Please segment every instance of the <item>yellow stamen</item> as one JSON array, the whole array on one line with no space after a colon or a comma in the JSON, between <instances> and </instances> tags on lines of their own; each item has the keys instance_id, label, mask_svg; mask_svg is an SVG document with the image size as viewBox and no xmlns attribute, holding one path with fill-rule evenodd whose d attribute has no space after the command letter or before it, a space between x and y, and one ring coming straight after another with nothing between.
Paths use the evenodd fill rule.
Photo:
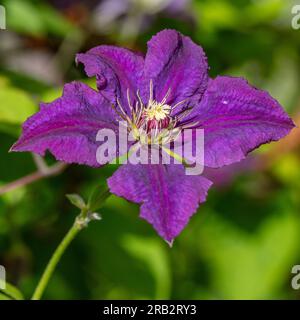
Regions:
<instances>
[{"instance_id":1,"label":"yellow stamen","mask_svg":"<svg viewBox=\"0 0 300 320\"><path fill-rule=\"evenodd\" d=\"M169 116L171 110L171 106L154 101L150 101L149 105L148 106L145 110L145 114L146 120L155 120L159 121L163 120L168 116Z\"/></svg>"}]
</instances>

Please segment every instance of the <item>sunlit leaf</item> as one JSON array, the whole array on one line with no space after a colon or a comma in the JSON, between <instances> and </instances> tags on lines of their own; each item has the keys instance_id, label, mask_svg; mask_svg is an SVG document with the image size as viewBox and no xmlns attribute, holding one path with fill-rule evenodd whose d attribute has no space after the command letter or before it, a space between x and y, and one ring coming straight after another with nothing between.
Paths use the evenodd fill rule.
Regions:
<instances>
[{"instance_id":1,"label":"sunlit leaf","mask_svg":"<svg viewBox=\"0 0 300 320\"><path fill-rule=\"evenodd\" d=\"M205 239L201 239L201 250L208 260L210 268L212 283L217 298L236 299L274 299L280 296L280 289L290 275L290 271L298 247L299 239L298 233L299 227L299 221L293 214L287 213L282 213L267 219L261 227L256 233L249 234L225 221L219 217L215 216L209 219L209 223L204 226L204 232L208 238L206 243L204 243Z\"/></svg>"},{"instance_id":2,"label":"sunlit leaf","mask_svg":"<svg viewBox=\"0 0 300 320\"><path fill-rule=\"evenodd\" d=\"M147 265L153 276L155 280L156 286L156 290L155 299L166 299L170 298L171 280L170 267L166 250L165 244L158 240L150 239L143 238L131 235L127 235L122 242L125 249L138 259L142 261Z\"/></svg>"},{"instance_id":3,"label":"sunlit leaf","mask_svg":"<svg viewBox=\"0 0 300 320\"><path fill-rule=\"evenodd\" d=\"M13 299L8 296L0 292L0 300L11 300Z\"/></svg>"},{"instance_id":4,"label":"sunlit leaf","mask_svg":"<svg viewBox=\"0 0 300 320\"><path fill-rule=\"evenodd\" d=\"M45 33L45 29L44 26L43 21L37 9L31 2L19 0L10 0L4 2L7 14L7 20L8 28L13 29L19 32L23 33L27 33L35 35L40 35Z\"/></svg>"},{"instance_id":5,"label":"sunlit leaf","mask_svg":"<svg viewBox=\"0 0 300 320\"><path fill-rule=\"evenodd\" d=\"M42 3L34 3L30 1L16 0L5 0L4 3L7 13L7 20L8 28L12 29L21 33L29 34L37 36L45 35L49 33L61 36L64 36L70 32L74 27L57 12L49 6Z\"/></svg>"},{"instance_id":6,"label":"sunlit leaf","mask_svg":"<svg viewBox=\"0 0 300 320\"><path fill-rule=\"evenodd\" d=\"M24 121L36 111L36 105L30 97L30 96L21 90L11 87L0 88L0 123L9 124L20 124Z\"/></svg>"},{"instance_id":7,"label":"sunlit leaf","mask_svg":"<svg viewBox=\"0 0 300 320\"><path fill-rule=\"evenodd\" d=\"M15 300L22 300L24 299L23 295L19 289L12 285L6 282L5 285L5 289L0 289L0 295L3 295L8 297L8 300L14 299ZM1 279L0 281L2 281ZM1 296L0 298L1 300Z\"/></svg>"}]
</instances>

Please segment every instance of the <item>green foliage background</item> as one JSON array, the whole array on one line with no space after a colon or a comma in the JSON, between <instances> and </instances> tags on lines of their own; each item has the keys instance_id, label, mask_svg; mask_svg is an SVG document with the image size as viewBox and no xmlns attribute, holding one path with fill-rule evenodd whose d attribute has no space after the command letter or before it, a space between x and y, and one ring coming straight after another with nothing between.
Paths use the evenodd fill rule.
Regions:
<instances>
[{"instance_id":1,"label":"green foliage background","mask_svg":"<svg viewBox=\"0 0 300 320\"><path fill-rule=\"evenodd\" d=\"M254 154L249 162L211 173L216 183L209 193L208 199L170 249L146 222L138 218L138 206L112 196L101 210L102 221L93 223L79 235L64 256L45 294L46 299L279 299L299 299L300 292L290 288L292 266L300 263L300 134L295 132L285 140L263 148ZM210 75L224 74L246 77L253 85L269 91L285 108L299 125L300 95L299 87L300 65L300 31L291 28L291 8L297 1L275 0L193 0L183 12L174 14L164 10L160 12L147 12L147 0L133 10L134 32L121 33L129 16L116 19L105 32L91 26L90 22L94 9L89 7L89 1L73 4L67 8L55 7L48 1L9 0L0 2L7 10L7 30L0 32L0 187L37 170L31 154L8 153L9 149L20 133L21 123L38 109L39 101L50 101L60 94L63 82L85 78L82 67L75 67L74 54L98 44L116 44L143 51L150 36L163 28L175 28L190 36L204 47L211 67ZM51 254L72 223L78 211L65 199L65 194L75 192L87 197L92 189L112 173L114 168L93 169L73 164L58 176L44 179L0 196L0 263L6 267L9 282L20 288L26 298L30 297ZM39 74L28 72L19 61L26 55L26 66L33 69L37 57L47 52L51 71L57 68L55 77L49 79L45 66ZM48 154L47 163L55 163L54 159ZM148 22L144 24L137 24L141 17ZM93 81L85 80L92 86Z\"/></svg>"}]
</instances>

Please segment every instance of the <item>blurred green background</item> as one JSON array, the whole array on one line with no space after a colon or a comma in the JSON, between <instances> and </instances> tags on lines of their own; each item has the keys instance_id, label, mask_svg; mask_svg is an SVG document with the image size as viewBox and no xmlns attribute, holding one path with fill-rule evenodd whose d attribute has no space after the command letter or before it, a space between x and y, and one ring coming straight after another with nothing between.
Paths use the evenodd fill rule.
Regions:
<instances>
[{"instance_id":1,"label":"blurred green background","mask_svg":"<svg viewBox=\"0 0 300 320\"><path fill-rule=\"evenodd\" d=\"M285 140L264 147L242 163L205 173L216 183L209 193L208 198L170 249L157 235L152 227L138 217L138 206L112 196L101 210L103 221L93 223L77 237L66 253L47 289L44 298L53 299L300 299L300 292L291 288L292 266L300 263L300 135L296 129ZM298 1L276 0L154 0L60 1L8 0L0 2L6 9L7 29L0 32L0 187L36 171L37 166L31 154L8 153L9 149L20 133L20 124L37 110L39 101L50 101L59 96L64 82L85 78L82 66L76 67L74 61L75 52L83 52L96 45L105 44L116 44L145 52L147 39L163 28L175 28L202 45L207 54L212 77L221 74L246 77L253 85L269 91L300 125L300 30L293 30L291 8ZM20 288L26 298L30 297L51 254L72 223L78 211L65 199L65 194L76 192L86 197L94 187L111 174L114 168L108 167L97 169L72 165L54 177L46 178L0 195L0 263L6 267L8 281ZM56 161L48 154L46 161L50 165ZM91 86L95 80L86 80Z\"/></svg>"}]
</instances>

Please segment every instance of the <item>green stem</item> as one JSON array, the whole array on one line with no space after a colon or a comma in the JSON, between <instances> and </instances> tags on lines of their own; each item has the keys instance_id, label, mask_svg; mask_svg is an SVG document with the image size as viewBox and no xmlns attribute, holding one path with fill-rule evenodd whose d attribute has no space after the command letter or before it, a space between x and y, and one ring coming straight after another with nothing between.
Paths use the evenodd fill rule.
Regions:
<instances>
[{"instance_id":1,"label":"green stem","mask_svg":"<svg viewBox=\"0 0 300 320\"><path fill-rule=\"evenodd\" d=\"M76 221L68 232L63 239L52 256L38 284L32 297L32 300L40 300L49 281L55 269L63 254L73 240L82 228L82 226Z\"/></svg>"}]
</instances>

